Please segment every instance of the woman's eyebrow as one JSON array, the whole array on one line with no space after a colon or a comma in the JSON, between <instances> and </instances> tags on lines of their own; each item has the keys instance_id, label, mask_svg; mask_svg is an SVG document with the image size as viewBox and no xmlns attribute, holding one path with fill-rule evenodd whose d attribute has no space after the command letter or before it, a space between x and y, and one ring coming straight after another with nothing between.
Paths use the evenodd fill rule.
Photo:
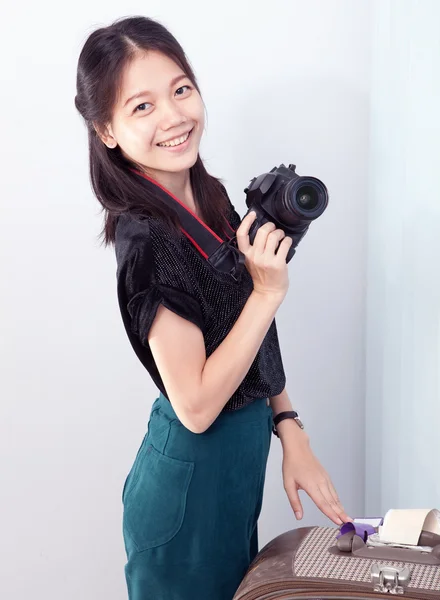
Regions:
<instances>
[{"instance_id":1,"label":"woman's eyebrow","mask_svg":"<svg viewBox=\"0 0 440 600\"><path fill-rule=\"evenodd\" d=\"M147 90L145 90L137 93L132 96L124 103L124 107L130 102L133 100L146 95L151 94L151 92ZM170 83L170 87L174 86L175 85L180 81L185 78L187 78L187 74L181 74L176 77L172 79Z\"/></svg>"}]
</instances>

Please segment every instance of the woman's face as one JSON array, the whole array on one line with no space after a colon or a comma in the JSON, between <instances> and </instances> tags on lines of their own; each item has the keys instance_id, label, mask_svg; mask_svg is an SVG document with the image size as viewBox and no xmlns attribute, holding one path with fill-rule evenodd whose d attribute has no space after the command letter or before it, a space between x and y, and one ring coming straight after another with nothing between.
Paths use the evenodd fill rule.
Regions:
<instances>
[{"instance_id":1,"label":"woman's face","mask_svg":"<svg viewBox=\"0 0 440 600\"><path fill-rule=\"evenodd\" d=\"M176 63L158 51L151 51L145 54L140 54L128 64L123 74L120 92L113 114L113 118L107 129L109 135L103 140L110 148L119 145L122 152L130 159L143 167L148 174L157 179L161 180L161 172L172 173L182 172L195 164L204 127L204 107L201 97L189 79Z\"/></svg>"}]
</instances>

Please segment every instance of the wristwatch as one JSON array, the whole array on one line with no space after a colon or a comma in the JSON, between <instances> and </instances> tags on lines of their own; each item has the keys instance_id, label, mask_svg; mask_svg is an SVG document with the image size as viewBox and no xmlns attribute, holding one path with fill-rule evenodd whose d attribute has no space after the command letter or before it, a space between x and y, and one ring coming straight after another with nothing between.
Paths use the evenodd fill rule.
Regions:
<instances>
[{"instance_id":1,"label":"wristwatch","mask_svg":"<svg viewBox=\"0 0 440 600\"><path fill-rule=\"evenodd\" d=\"M278 423L285 419L289 418L294 419L298 426L302 429L304 429L304 426L297 412L295 411L285 411L278 414L273 420L273 425L272 430L275 435L279 437L276 427Z\"/></svg>"}]
</instances>

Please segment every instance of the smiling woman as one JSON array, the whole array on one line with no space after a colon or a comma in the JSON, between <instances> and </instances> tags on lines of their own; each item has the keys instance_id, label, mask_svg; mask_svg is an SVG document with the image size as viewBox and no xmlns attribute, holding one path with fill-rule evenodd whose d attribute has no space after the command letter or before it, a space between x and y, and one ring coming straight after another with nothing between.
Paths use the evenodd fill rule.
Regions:
<instances>
[{"instance_id":1,"label":"smiling woman","mask_svg":"<svg viewBox=\"0 0 440 600\"><path fill-rule=\"evenodd\" d=\"M124 156L132 162L142 166L145 173L176 194L186 185L181 179L177 182L174 174L187 171L196 163L201 136L204 128L204 107L200 94L189 78L174 61L159 51L139 52L134 55L122 74L119 96L114 108L111 121L99 132L104 143L110 148L115 148L118 144ZM138 91L144 82L148 82L149 90ZM187 200L192 209L195 202L187 193Z\"/></svg>"},{"instance_id":2,"label":"smiling woman","mask_svg":"<svg viewBox=\"0 0 440 600\"><path fill-rule=\"evenodd\" d=\"M95 194L105 209L105 241L114 242L117 262L117 297L124 326L135 353L161 392L152 407L147 432L125 482L123 493L123 531L127 560L125 571L130 600L231 600L258 549L258 519L260 514L273 419L272 409L288 411L292 408L285 390L285 376L274 317L288 290L286 257L292 240L271 222L261 225L251 245L248 234L256 213L252 212L241 221L219 180L208 174L198 153L204 126L204 107L196 79L178 42L162 25L150 19L135 16L91 33L79 57L76 104L88 127L91 181ZM322 510L337 522L345 516L327 476L310 451L305 433L286 419L276 427L284 447L284 470L293 509L302 509L297 494L300 485L314 493ZM224 239L224 232L236 233L238 248L245 258L245 268L238 278L213 268L181 231L176 211L164 203L163 192L192 211Z\"/></svg>"},{"instance_id":3,"label":"smiling woman","mask_svg":"<svg viewBox=\"0 0 440 600\"><path fill-rule=\"evenodd\" d=\"M282 293L252 295L253 279L247 271L240 282L216 273L179 230L180 222L157 193L158 186L178 199L221 236L226 225L235 232L241 221L219 179L208 174L198 153L204 126L204 106L196 80L180 45L162 25L148 18L126 18L89 35L78 62L76 106L85 120L89 136L90 173L93 189L105 212L104 240L115 245L117 264L117 292L122 318L131 345L161 392L153 404L147 432L125 482L123 492L123 533L127 559L125 570L129 599L230 600L258 549L257 521L261 510L266 464L271 438L272 411L267 398L282 391L285 381L274 318ZM276 278L285 289L285 253L278 251Z\"/></svg>"},{"instance_id":4,"label":"smiling woman","mask_svg":"<svg viewBox=\"0 0 440 600\"><path fill-rule=\"evenodd\" d=\"M114 243L118 216L128 211L145 216L156 215L176 231L180 228L177 216L133 175L133 169L143 172L169 190L198 215L214 231L221 232L226 218L230 216L231 206L220 180L207 172L199 153L200 140L204 129L204 106L195 75L179 43L160 23L144 17L134 17L120 20L107 27L96 30L88 37L78 60L76 107L84 119L88 130L91 184L96 196L104 208L104 221L103 238L108 245Z\"/></svg>"}]
</instances>

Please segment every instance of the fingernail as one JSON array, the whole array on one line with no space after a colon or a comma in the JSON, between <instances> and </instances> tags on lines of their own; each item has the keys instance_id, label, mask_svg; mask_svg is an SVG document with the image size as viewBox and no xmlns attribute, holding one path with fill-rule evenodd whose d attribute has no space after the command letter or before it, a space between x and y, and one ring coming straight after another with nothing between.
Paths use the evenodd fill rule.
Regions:
<instances>
[{"instance_id":1,"label":"fingernail","mask_svg":"<svg viewBox=\"0 0 440 600\"><path fill-rule=\"evenodd\" d=\"M301 520L302 517L301 512L297 511L296 510L295 515L297 520Z\"/></svg>"}]
</instances>

